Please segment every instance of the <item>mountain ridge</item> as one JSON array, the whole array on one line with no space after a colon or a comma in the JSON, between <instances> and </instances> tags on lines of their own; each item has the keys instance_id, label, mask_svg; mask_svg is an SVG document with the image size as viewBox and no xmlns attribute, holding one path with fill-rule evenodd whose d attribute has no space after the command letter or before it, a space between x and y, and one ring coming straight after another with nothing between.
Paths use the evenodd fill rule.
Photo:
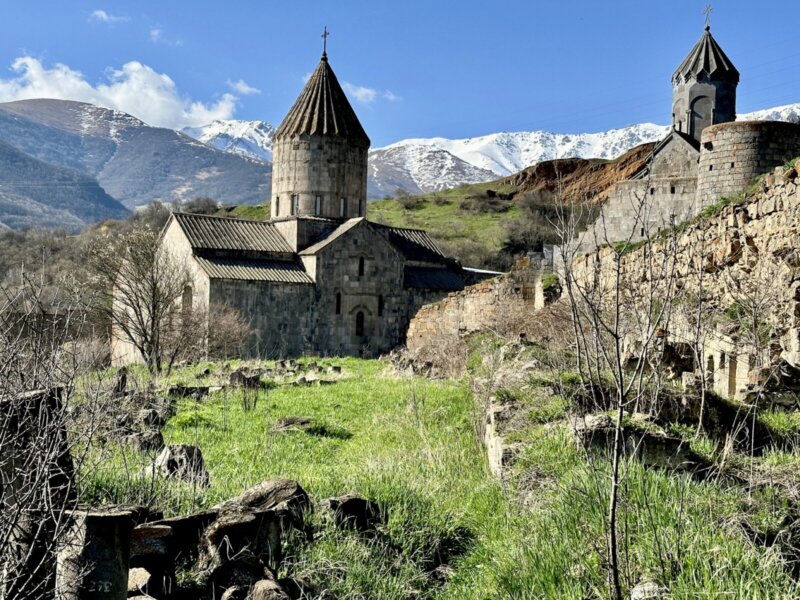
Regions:
<instances>
[{"instance_id":1,"label":"mountain ridge","mask_svg":"<svg viewBox=\"0 0 800 600\"><path fill-rule=\"evenodd\" d=\"M179 202L202 196L211 197L226 203L262 203L270 194L271 163L216 149L175 130L152 127L130 115L90 104L63 100L35 99L0 104L0 139L36 159L57 167L73 169L97 180L107 193L130 209L155 201Z\"/></svg>"},{"instance_id":2,"label":"mountain ridge","mask_svg":"<svg viewBox=\"0 0 800 600\"><path fill-rule=\"evenodd\" d=\"M559 158L588 158L615 159L638 145L659 141L669 132L670 126L650 123L642 123L600 132L564 134L540 130L532 131L498 132L473 137L454 139L439 137L405 139L370 151L368 194L371 199L393 196L399 188L410 194L420 194L440 191L458 185L484 182L510 176L538 163ZM274 127L262 121L218 121L211 125L194 129L191 134L217 147L232 146L235 152L242 153L258 139L261 154L271 156L271 137L247 131L246 123L257 124L274 132ZM800 102L738 115L740 120L780 120L800 123ZM229 138L234 131L239 132L240 142Z\"/></svg>"}]
</instances>

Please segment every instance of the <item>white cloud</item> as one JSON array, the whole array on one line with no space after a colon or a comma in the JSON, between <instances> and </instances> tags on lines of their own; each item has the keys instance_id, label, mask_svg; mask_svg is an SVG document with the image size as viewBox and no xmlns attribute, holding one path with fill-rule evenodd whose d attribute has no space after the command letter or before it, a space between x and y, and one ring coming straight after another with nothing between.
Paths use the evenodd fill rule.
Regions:
<instances>
[{"instance_id":1,"label":"white cloud","mask_svg":"<svg viewBox=\"0 0 800 600\"><path fill-rule=\"evenodd\" d=\"M178 47L183 45L183 42L180 40L168 38L162 28L158 26L152 26L149 30L148 35L150 42L154 44L164 44L168 46Z\"/></svg>"},{"instance_id":2,"label":"white cloud","mask_svg":"<svg viewBox=\"0 0 800 600\"><path fill-rule=\"evenodd\" d=\"M237 80L239 81L235 81L228 80L227 84L233 91L238 93L242 95L247 95L260 94L261 90L250 85L242 79Z\"/></svg>"},{"instance_id":3,"label":"white cloud","mask_svg":"<svg viewBox=\"0 0 800 600\"><path fill-rule=\"evenodd\" d=\"M93 22L111 24L127 21L128 17L123 16L119 16L113 15L101 9L97 9L92 12L89 17L89 22Z\"/></svg>"},{"instance_id":4,"label":"white cloud","mask_svg":"<svg viewBox=\"0 0 800 600\"><path fill-rule=\"evenodd\" d=\"M363 104L372 104L378 97L391 102L401 100L401 98L388 90L381 92L373 88L355 85L348 82L343 82L343 88L347 94L351 96L357 101Z\"/></svg>"},{"instance_id":5,"label":"white cloud","mask_svg":"<svg viewBox=\"0 0 800 600\"><path fill-rule=\"evenodd\" d=\"M367 87L354 85L348 82L344 82L343 87L346 92L359 102L365 104L372 103L376 98L378 94L377 90Z\"/></svg>"},{"instance_id":6,"label":"white cloud","mask_svg":"<svg viewBox=\"0 0 800 600\"><path fill-rule=\"evenodd\" d=\"M217 101L206 103L194 100L179 92L175 83L168 75L157 72L152 68L137 61L128 62L118 69L109 69L106 73L106 80L93 85L88 82L83 74L63 64L58 63L47 69L40 60L32 57L19 57L12 65L13 76L6 79L0 78L0 98L1 102L37 98L53 98L86 102L129 113L151 125L178 129L187 126L201 126L219 119L231 119L236 110L237 96L224 92Z\"/></svg>"}]
</instances>

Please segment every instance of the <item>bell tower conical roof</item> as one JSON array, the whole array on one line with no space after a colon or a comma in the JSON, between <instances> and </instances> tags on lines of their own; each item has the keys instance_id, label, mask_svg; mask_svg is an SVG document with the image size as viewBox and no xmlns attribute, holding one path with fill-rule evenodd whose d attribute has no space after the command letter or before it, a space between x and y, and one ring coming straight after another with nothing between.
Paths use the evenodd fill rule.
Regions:
<instances>
[{"instance_id":1,"label":"bell tower conical roof","mask_svg":"<svg viewBox=\"0 0 800 600\"><path fill-rule=\"evenodd\" d=\"M691 79L700 79L703 73L708 79L736 84L739 82L740 74L728 57L711 34L708 24L702 36L677 69L673 75L673 82L677 83Z\"/></svg>"},{"instance_id":2,"label":"bell tower conical roof","mask_svg":"<svg viewBox=\"0 0 800 600\"><path fill-rule=\"evenodd\" d=\"M708 126L734 121L736 117L736 92L740 76L738 71L710 33L710 27L707 23L703 34L672 76L673 93L672 112L674 130L685 135L696 145L700 144L703 130Z\"/></svg>"},{"instance_id":3,"label":"bell tower conical roof","mask_svg":"<svg viewBox=\"0 0 800 600\"><path fill-rule=\"evenodd\" d=\"M336 77L327 59L327 54L323 53L321 60L296 101L278 128L274 136L276 140L300 135L331 136L342 138L355 145L369 147L370 141Z\"/></svg>"}]
</instances>

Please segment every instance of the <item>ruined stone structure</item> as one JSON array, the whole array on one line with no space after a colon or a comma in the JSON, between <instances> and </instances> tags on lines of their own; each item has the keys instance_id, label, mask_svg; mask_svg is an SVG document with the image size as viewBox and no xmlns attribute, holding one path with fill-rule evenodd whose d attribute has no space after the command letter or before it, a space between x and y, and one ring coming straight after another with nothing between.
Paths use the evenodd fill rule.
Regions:
<instances>
[{"instance_id":1,"label":"ruined stone structure","mask_svg":"<svg viewBox=\"0 0 800 600\"><path fill-rule=\"evenodd\" d=\"M498 330L519 329L530 313L546 306L547 294L541 275L552 271L552 260L543 256L532 256L520 260L508 274L467 287L463 291L451 293L441 301L422 307L411 320L408 328L407 347L413 354L422 351L427 344L440 344L442 339L451 339L481 330Z\"/></svg>"},{"instance_id":2,"label":"ruined stone structure","mask_svg":"<svg viewBox=\"0 0 800 600\"><path fill-rule=\"evenodd\" d=\"M769 122L736 122L736 91L740 75L712 35L709 26L672 76L673 96L672 132L653 149L648 165L630 179L616 185L603 208L601 218L575 241L581 251L589 251L604 244L628 240L635 242L656 231L687 220L721 198L733 196L747 189L758 176L800 154L800 125Z\"/></svg>"},{"instance_id":3,"label":"ruined stone structure","mask_svg":"<svg viewBox=\"0 0 800 600\"><path fill-rule=\"evenodd\" d=\"M760 371L782 363L793 369L800 368L800 283L796 276L800 243L800 179L795 168L778 167L762 179L759 192L741 202L724 207L717 216L693 223L681 231L674 243L669 239L656 239L645 249L637 249L621 257L621 287L634 297L643 297L651 290L668 284L657 279L667 274L654 266L666 255L675 259L678 301L702 294L705 299L704 313L712 317L704 327L701 341L704 359L703 373L715 392L724 397L743 398L758 380ZM615 262L617 254L612 248L602 248L573 262L573 272L578 281L590 286L599 272L599 285L613 288L616 277ZM743 302L759 304L764 338L758 347L754 346L753 337L720 316L735 310ZM678 346L692 343L697 333L678 307L665 337L666 343Z\"/></svg>"},{"instance_id":4,"label":"ruined stone structure","mask_svg":"<svg viewBox=\"0 0 800 600\"><path fill-rule=\"evenodd\" d=\"M285 357L309 353L321 355L377 355L404 343L409 320L419 307L496 273L463 268L455 259L444 256L425 231L384 226L367 220L366 189L367 155L370 142L328 62L326 54L277 131L275 141L270 222L263 222L175 213L164 228L160 247L174 260L187 264L193 280L183 297L184 310L204 310L213 316L214 306L233 307L250 322L254 333L248 344L250 357ZM115 365L140 360L133 346L119 331L114 331L113 360Z\"/></svg>"}]
</instances>

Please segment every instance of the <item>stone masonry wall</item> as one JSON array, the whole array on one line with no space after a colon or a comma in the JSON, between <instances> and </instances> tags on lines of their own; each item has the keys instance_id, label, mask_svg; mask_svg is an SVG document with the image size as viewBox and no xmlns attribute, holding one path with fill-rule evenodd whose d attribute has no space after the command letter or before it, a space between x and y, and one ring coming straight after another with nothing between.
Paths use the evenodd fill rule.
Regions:
<instances>
[{"instance_id":1,"label":"stone masonry wall","mask_svg":"<svg viewBox=\"0 0 800 600\"><path fill-rule=\"evenodd\" d=\"M173 219L162 234L162 247L168 254L172 262L187 268L192 281L189 297L193 307L208 308L210 284L208 276L192 258L192 250L178 223ZM129 341L116 325L112 324L111 347L111 356L112 364L117 365L136 363L143 360L135 345ZM115 310L126 311L117 301Z\"/></svg>"},{"instance_id":2,"label":"stone masonry wall","mask_svg":"<svg viewBox=\"0 0 800 600\"><path fill-rule=\"evenodd\" d=\"M427 346L440 340L459 336L486 329L505 328L526 313L544 307L544 296L541 280L541 273L548 268L540 262L529 259L521 259L510 273L469 286L462 291L452 293L440 301L422 307L410 321L406 343L410 352L418 352Z\"/></svg>"},{"instance_id":3,"label":"stone masonry wall","mask_svg":"<svg viewBox=\"0 0 800 600\"><path fill-rule=\"evenodd\" d=\"M746 389L753 368L777 360L772 348L778 348L780 358L800 368L800 198L798 173L794 168L785 171L780 167L763 178L759 192L741 203L724 207L717 216L699 220L684 227L673 242L663 238L621 256L620 261L622 288L627 297L640 297L655 290L656 296L668 286L657 267L666 256L675 258L676 302L701 295L705 300L704 314L711 318L705 328L704 351L707 363L703 366L717 393L727 396L740 396ZM770 340L758 351L748 344L747 339L715 318L743 301L744 294L759 301L763 307L762 319L769 327ZM573 263L574 278L582 285L592 285L593 281L613 290L618 253L607 247L576 259ZM667 333L670 343L686 343L693 338L677 308Z\"/></svg>"},{"instance_id":4,"label":"stone masonry wall","mask_svg":"<svg viewBox=\"0 0 800 600\"><path fill-rule=\"evenodd\" d=\"M626 240L637 241L643 238L647 232L651 233L691 218L695 212L696 178L675 176L667 178L632 180L621 182L615 187L603 209L603 219L596 222L594 228L583 234L584 243L582 247L587 250L610 241ZM637 222L638 206L642 206L641 215Z\"/></svg>"},{"instance_id":5,"label":"stone masonry wall","mask_svg":"<svg viewBox=\"0 0 800 600\"><path fill-rule=\"evenodd\" d=\"M340 201L343 197L346 202L346 218L365 216L367 191L367 148L356 147L342 139L330 137L302 136L275 141L274 154L272 182L271 215L273 219L291 215L291 194L298 195L298 215L319 216L337 219L341 218ZM321 197L320 212L316 211L316 195Z\"/></svg>"},{"instance_id":6,"label":"stone masonry wall","mask_svg":"<svg viewBox=\"0 0 800 600\"><path fill-rule=\"evenodd\" d=\"M314 343L312 350L323 353L374 356L388 351L397 345L407 322L404 309L407 303L407 292L403 287L403 259L389 242L366 222L362 222L315 255L316 286L318 295L312 320ZM363 335L358 335L356 322L359 312L363 315ZM359 259L364 260L364 275L359 275ZM340 294L340 311L336 311L336 294Z\"/></svg>"},{"instance_id":7,"label":"stone masonry wall","mask_svg":"<svg viewBox=\"0 0 800 600\"><path fill-rule=\"evenodd\" d=\"M778 122L744 121L707 127L702 134L698 181L698 200L697 205L699 209L712 204L722 197L738 194L752 184L756 177L781 165L800 154L800 125Z\"/></svg>"}]
</instances>

